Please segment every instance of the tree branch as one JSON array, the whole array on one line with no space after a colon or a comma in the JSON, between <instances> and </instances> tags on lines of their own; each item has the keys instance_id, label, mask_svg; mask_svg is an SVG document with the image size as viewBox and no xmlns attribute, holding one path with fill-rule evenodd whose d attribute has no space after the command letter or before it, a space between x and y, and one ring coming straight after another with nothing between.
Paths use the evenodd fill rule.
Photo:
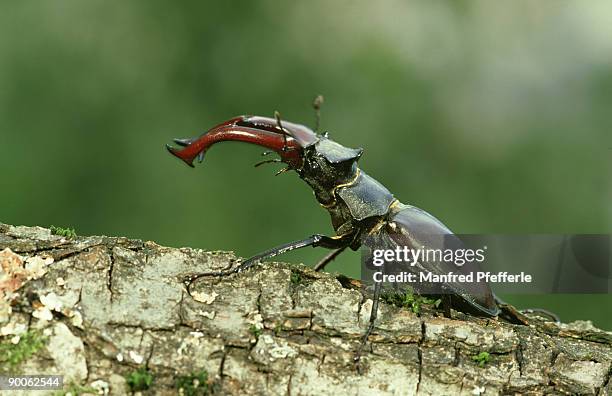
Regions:
<instances>
[{"instance_id":1,"label":"tree branch","mask_svg":"<svg viewBox=\"0 0 612 396\"><path fill-rule=\"evenodd\" d=\"M358 375L351 360L367 323L372 302L360 288L359 283L297 265L267 263L228 278L200 278L188 291L182 281L186 275L223 269L237 259L232 253L162 247L153 242L96 236L70 238L51 234L46 228L18 227L0 224L0 343L18 345L32 332L40 334L45 344L30 357L13 366L0 360L0 374L64 374L64 382L125 395L139 374L153 377L149 392L157 394L176 394L184 379L190 381L206 370L208 392L227 394L403 394L444 394L571 393L599 395L611 394L612 334L596 329L588 322L561 324L539 322L534 326L518 326L456 313L451 321L432 309L423 309L419 314L382 303L377 324L371 338L371 349L363 357L364 374Z\"/></svg>"}]
</instances>

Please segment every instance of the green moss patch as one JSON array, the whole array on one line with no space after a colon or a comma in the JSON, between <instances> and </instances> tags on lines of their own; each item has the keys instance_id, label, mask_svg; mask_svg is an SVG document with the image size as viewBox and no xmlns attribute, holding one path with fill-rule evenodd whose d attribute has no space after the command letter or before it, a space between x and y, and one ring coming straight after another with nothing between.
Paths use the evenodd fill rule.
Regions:
<instances>
[{"instance_id":1,"label":"green moss patch","mask_svg":"<svg viewBox=\"0 0 612 396\"><path fill-rule=\"evenodd\" d=\"M299 272L293 271L292 272L290 278L292 285L297 286L298 286L304 283L304 280L302 276Z\"/></svg>"},{"instance_id":2,"label":"green moss patch","mask_svg":"<svg viewBox=\"0 0 612 396\"><path fill-rule=\"evenodd\" d=\"M71 228L67 228L57 227L51 224L50 229L50 230L53 235L56 235L63 236L67 238L72 238L76 237L76 234L75 229Z\"/></svg>"},{"instance_id":3,"label":"green moss patch","mask_svg":"<svg viewBox=\"0 0 612 396\"><path fill-rule=\"evenodd\" d=\"M54 393L54 396L65 396L69 395L73 396L77 396L85 394L98 394L98 390L92 387L84 386L77 384L71 383L67 389Z\"/></svg>"},{"instance_id":4,"label":"green moss patch","mask_svg":"<svg viewBox=\"0 0 612 396\"><path fill-rule=\"evenodd\" d=\"M255 338L259 338L262 332L262 330L255 325L251 325L249 329L249 331Z\"/></svg>"},{"instance_id":5,"label":"green moss patch","mask_svg":"<svg viewBox=\"0 0 612 396\"><path fill-rule=\"evenodd\" d=\"M399 292L389 292L381 294L381 300L385 302L396 306L410 309L416 314L421 313L421 305L429 305L433 306L437 308L441 304L441 299L436 299L425 297L408 292L403 293Z\"/></svg>"},{"instance_id":6,"label":"green moss patch","mask_svg":"<svg viewBox=\"0 0 612 396\"><path fill-rule=\"evenodd\" d=\"M17 367L45 345L46 339L38 330L30 330L21 335L18 343L16 344L12 343L12 337L4 337L0 338L0 366L8 365L9 369L13 369Z\"/></svg>"},{"instance_id":7,"label":"green moss patch","mask_svg":"<svg viewBox=\"0 0 612 396\"><path fill-rule=\"evenodd\" d=\"M483 351L476 355L472 356L472 360L473 360L478 363L479 367L484 367L491 359L491 355L487 352Z\"/></svg>"},{"instance_id":8,"label":"green moss patch","mask_svg":"<svg viewBox=\"0 0 612 396\"><path fill-rule=\"evenodd\" d=\"M144 367L130 373L126 378L127 383L129 387L132 392L139 391L147 390L152 385L153 381L153 375Z\"/></svg>"},{"instance_id":9,"label":"green moss patch","mask_svg":"<svg viewBox=\"0 0 612 396\"><path fill-rule=\"evenodd\" d=\"M185 376L181 376L176 379L175 384L177 389L179 393L185 396L201 396L209 394L208 382L208 373L204 370Z\"/></svg>"}]
</instances>

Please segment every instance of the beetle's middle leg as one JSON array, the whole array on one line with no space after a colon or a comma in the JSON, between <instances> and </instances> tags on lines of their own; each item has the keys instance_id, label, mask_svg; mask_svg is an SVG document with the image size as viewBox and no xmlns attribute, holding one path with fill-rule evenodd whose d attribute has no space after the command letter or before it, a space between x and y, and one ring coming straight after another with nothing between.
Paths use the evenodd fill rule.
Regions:
<instances>
[{"instance_id":1,"label":"beetle's middle leg","mask_svg":"<svg viewBox=\"0 0 612 396\"><path fill-rule=\"evenodd\" d=\"M348 245L341 247L332 251L325 256L314 266L314 270L317 271L322 271L325 267L328 264L332 261L345 250L348 246Z\"/></svg>"},{"instance_id":2,"label":"beetle's middle leg","mask_svg":"<svg viewBox=\"0 0 612 396\"><path fill-rule=\"evenodd\" d=\"M262 261L290 251L310 246L315 247L324 247L330 249L342 249L347 247L352 241L352 235L344 235L340 237L330 237L319 234L315 234L308 238L301 240L292 242L278 246L251 257L235 268L228 270L204 273L188 276L183 281L190 285L199 278L206 276L226 276L243 271L253 266Z\"/></svg>"},{"instance_id":3,"label":"beetle's middle leg","mask_svg":"<svg viewBox=\"0 0 612 396\"><path fill-rule=\"evenodd\" d=\"M373 329L377 317L379 301L382 288L382 282L375 282L374 287L373 303L372 305L368 327L363 337L356 353L354 357L354 361L356 365L358 371L361 373L360 359L364 348Z\"/></svg>"}]
</instances>

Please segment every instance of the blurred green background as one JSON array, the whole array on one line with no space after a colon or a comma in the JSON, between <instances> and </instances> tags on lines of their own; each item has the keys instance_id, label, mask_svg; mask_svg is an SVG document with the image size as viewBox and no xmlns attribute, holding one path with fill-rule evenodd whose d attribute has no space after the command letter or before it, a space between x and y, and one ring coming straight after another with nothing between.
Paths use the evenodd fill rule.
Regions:
<instances>
[{"instance_id":1,"label":"blurred green background","mask_svg":"<svg viewBox=\"0 0 612 396\"><path fill-rule=\"evenodd\" d=\"M360 166L390 189L401 200L429 211L458 233L606 233L610 231L612 96L612 4L608 2L523 1L503 2L476 1L418 2L316 1L304 2L254 1L232 2L101 1L56 1L0 2L0 222L13 224L74 226L79 234L125 235L168 245L233 250L243 257L318 232L333 233L327 213L319 207L306 184L292 173L273 178L274 166L253 169L262 149L240 143L223 143L210 150L204 163L192 170L164 151L171 138L195 136L219 122L239 114L270 115L278 109L287 120L314 125L313 96L325 94L321 127L346 146L366 148ZM610 295L589 296L507 297L520 305L544 306L559 313L563 320L589 319L610 330ZM337 260L329 269L358 277L360 254L351 251ZM313 264L326 251L310 249L285 256L283 260Z\"/></svg>"}]
</instances>

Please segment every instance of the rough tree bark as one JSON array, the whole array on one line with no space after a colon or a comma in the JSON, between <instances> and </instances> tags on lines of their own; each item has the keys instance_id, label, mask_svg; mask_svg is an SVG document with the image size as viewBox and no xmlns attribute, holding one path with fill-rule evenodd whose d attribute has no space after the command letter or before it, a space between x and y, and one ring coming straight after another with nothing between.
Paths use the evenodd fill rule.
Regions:
<instances>
[{"instance_id":1,"label":"rough tree bark","mask_svg":"<svg viewBox=\"0 0 612 396\"><path fill-rule=\"evenodd\" d=\"M365 395L553 393L607 395L611 393L612 334L596 329L588 322L561 324L538 322L533 326L520 326L454 313L452 320L425 308L420 314L385 304L381 305L378 324L371 338L371 351L363 356L364 375L358 375L352 364L353 353L365 328L372 303L355 282L326 273L317 273L304 266L272 263L223 279L201 279L188 292L181 280L187 274L223 269L237 259L232 253L162 247L152 242L99 236L66 238L39 227L18 227L0 224L0 342L17 344L24 331L37 329L44 337L44 346L15 368L5 364L1 373L62 374L66 383L78 384L112 394L130 393L125 378L141 366L148 369L154 380L146 394L179 394L175 379L205 370L208 374L207 390L220 394ZM482 352L489 352L489 361L480 364L472 358Z\"/></svg>"}]
</instances>

